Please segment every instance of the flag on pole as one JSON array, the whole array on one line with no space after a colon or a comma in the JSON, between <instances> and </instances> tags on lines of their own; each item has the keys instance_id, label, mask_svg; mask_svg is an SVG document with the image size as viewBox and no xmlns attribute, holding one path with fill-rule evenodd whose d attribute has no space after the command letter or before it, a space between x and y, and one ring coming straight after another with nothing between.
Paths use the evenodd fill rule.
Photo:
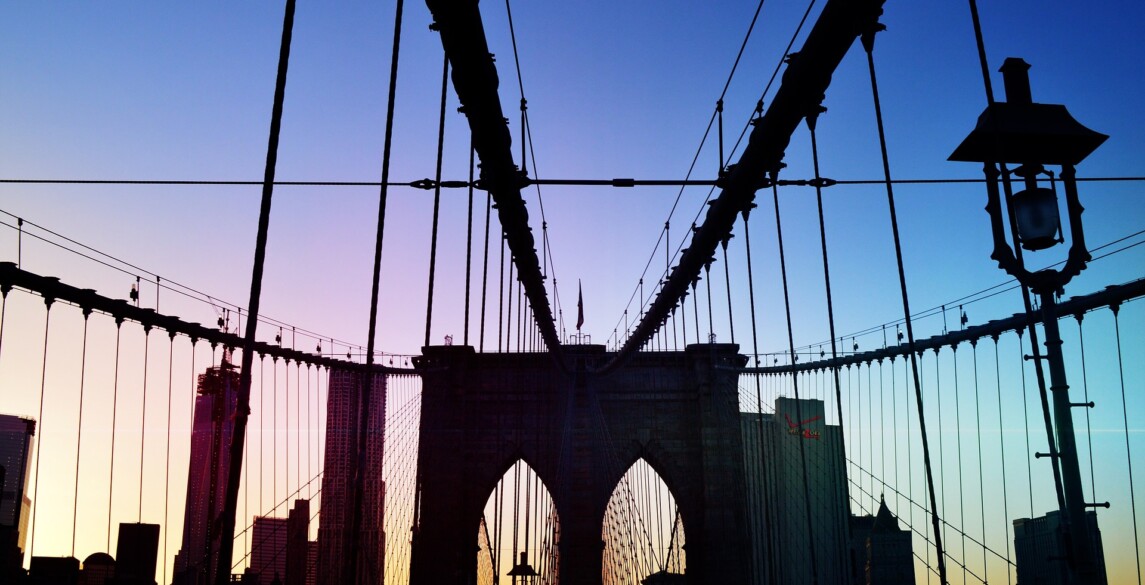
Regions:
<instances>
[{"instance_id":1,"label":"flag on pole","mask_svg":"<svg viewBox=\"0 0 1145 585\"><path fill-rule=\"evenodd\" d=\"M578 279L578 302L577 306L578 310L578 315L576 327L579 332L584 322L583 300L583 296L580 283Z\"/></svg>"}]
</instances>

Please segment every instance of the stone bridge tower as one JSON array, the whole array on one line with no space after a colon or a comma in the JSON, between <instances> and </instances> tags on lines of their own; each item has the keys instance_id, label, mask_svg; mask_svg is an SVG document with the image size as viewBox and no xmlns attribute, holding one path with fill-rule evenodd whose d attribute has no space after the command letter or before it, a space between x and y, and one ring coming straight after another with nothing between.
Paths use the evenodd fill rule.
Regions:
<instances>
[{"instance_id":1,"label":"stone bridge tower","mask_svg":"<svg viewBox=\"0 0 1145 585\"><path fill-rule=\"evenodd\" d=\"M624 366L604 375L592 373L610 358L603 346L565 346L565 354L573 371L563 371L548 353L478 354L469 346L429 346L415 362L423 377L422 414L418 460L420 518L412 540L411 584L475 583L477 538L482 510L497 481L520 458L533 468L551 493L559 518L559 576L561 585L598 585L602 579L602 524L606 506L622 475L641 457L659 474L678 502L687 544L686 569L689 583L746 583L749 543L737 385L738 369L746 361L735 344L696 344L681 352L638 353Z\"/></svg>"}]
</instances>

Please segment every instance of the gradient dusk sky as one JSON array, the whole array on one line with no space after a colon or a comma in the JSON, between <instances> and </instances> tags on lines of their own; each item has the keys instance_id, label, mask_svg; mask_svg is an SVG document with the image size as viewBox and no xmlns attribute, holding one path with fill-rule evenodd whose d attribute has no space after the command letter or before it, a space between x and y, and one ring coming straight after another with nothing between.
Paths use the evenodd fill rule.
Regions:
<instances>
[{"instance_id":1,"label":"gradient dusk sky","mask_svg":"<svg viewBox=\"0 0 1145 585\"><path fill-rule=\"evenodd\" d=\"M0 1L0 179L261 180L283 14L282 2L207 3ZM704 134L757 2L521 2L511 8L536 160L528 162L529 176L555 179L683 179ZM246 305L261 186L0 184L0 262L18 260L24 269L125 299L134 279L143 274L144 306L155 307L154 277L136 271L129 275L69 253L14 229L17 217L231 304ZM1079 122L1111 137L1078 168L1078 177L1145 177L1145 3L1119 0L1097 3L1031 0L980 3L987 54L997 99L1004 99L999 67L1006 57L1021 57L1030 63L1033 100L1066 105ZM393 28L393 4L376 2L300 2L296 14L277 171L278 181L379 181ZM887 2L875 50L891 166L895 179L981 178L981 166L945 159L971 130L986 102L969 10L965 2ZM577 283L582 283L586 331L597 344L623 333L626 308L631 316L639 312L639 277L651 261L645 284L662 278L665 248L656 244L669 220L673 254L710 191L702 188L545 187L541 193L561 307L569 334L575 328ZM370 186L278 186L275 190L261 313L322 335L365 347L379 188ZM949 326L957 326L956 299L1009 280L989 258L991 243L981 184L902 185L895 187L912 308L919 310L950 304ZM884 186L835 186L824 191L837 330L842 336L902 318ZM404 187L390 188L379 314L378 348L396 354L418 354L424 332L433 193ZM391 178L399 182L434 176L443 50L424 3L405 4ZM824 103L828 111L818 121L822 175L835 179L882 179L882 168L865 56L856 42L835 74ZM819 344L828 338L814 191L804 186L780 190L796 346ZM808 4L771 0L765 4L725 98L725 140L730 153ZM40 385L43 304L34 298L9 301L0 362L0 412L36 416ZM432 343L464 337L466 190L443 190ZM787 344L773 215L768 191L751 219L760 351L783 351ZM1081 196L1090 248L1145 230L1142 182L1082 183ZM488 0L480 5L500 76L500 97L514 137L514 158L520 164L519 86L504 5ZM1096 261L1068 287L1067 297L1138 278L1145 272L1145 245ZM468 178L468 128L450 88L445 130L444 178ZM1140 307L1125 310L1121 341L1134 352L1126 383L1139 396L1127 406L1130 418L1145 411L1141 398L1145 322ZM737 334L742 353L750 330L742 225L729 249ZM209 304L159 291L160 312L211 325L217 314ZM785 178L811 178L810 142L804 125L787 148ZM966 307L972 325L1022 310L1016 291ZM730 339L722 265L713 266L714 332L721 342ZM719 165L715 132L706 139L693 178L714 179ZM474 286L480 286L480 238L484 228L484 193L476 193ZM52 325L74 354L80 325L78 316ZM534 189L524 192L539 248L542 203ZM44 537L45 554L67 554L67 536ZM938 316L916 325L919 338L944 328ZM1029 262L1042 267L1064 257L1064 251L1044 251ZM1140 422L1130 420L1135 453L1145 454ZM490 252L490 295L496 295L496 236ZM1105 529L1109 539L1132 540L1126 524ZM70 496L74 459L59 465ZM495 317L486 325L485 347L496 347ZM69 382L56 378L46 390L64 397ZM471 345L478 345L476 308L470 326ZM1121 410L1109 411L1110 427L1121 428ZM278 328L261 327L260 340L271 340ZM882 344L874 335L859 341L866 349ZM114 328L105 324L97 334L114 340ZM823 3L816 3L796 49ZM1093 333L1109 348L1109 328ZM313 338L298 341L299 349L314 349ZM1093 375L1111 381L1115 371Z\"/></svg>"}]
</instances>

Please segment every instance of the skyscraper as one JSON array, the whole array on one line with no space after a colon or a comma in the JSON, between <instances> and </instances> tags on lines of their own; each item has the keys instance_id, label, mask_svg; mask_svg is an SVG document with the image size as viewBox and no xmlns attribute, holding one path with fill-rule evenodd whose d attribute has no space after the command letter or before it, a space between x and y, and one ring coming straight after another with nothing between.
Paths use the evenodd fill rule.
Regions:
<instances>
[{"instance_id":1,"label":"skyscraper","mask_svg":"<svg viewBox=\"0 0 1145 585\"><path fill-rule=\"evenodd\" d=\"M159 524L127 523L120 523L115 568L115 585L155 585L155 579L160 528Z\"/></svg>"},{"instance_id":2,"label":"skyscraper","mask_svg":"<svg viewBox=\"0 0 1145 585\"><path fill-rule=\"evenodd\" d=\"M284 585L305 585L310 562L309 547L309 533L310 511L309 500L301 499L295 501L294 506L289 513L287 521L286 560L286 569L284 575Z\"/></svg>"},{"instance_id":3,"label":"skyscraper","mask_svg":"<svg viewBox=\"0 0 1145 585\"><path fill-rule=\"evenodd\" d=\"M749 526L752 538L752 570L757 583L774 582L797 584L815 582L815 572L820 583L841 583L847 580L847 534L848 510L842 434L839 427L826 424L824 404L821 400L797 400L780 397L776 400L774 414L743 413L741 420L744 449L745 483L748 489ZM804 462L806 471L806 487L804 483Z\"/></svg>"},{"instance_id":4,"label":"skyscraper","mask_svg":"<svg viewBox=\"0 0 1145 585\"><path fill-rule=\"evenodd\" d=\"M287 562L288 518L260 517L254 518L251 551L251 568L257 576L257 584L262 585L270 585L276 581L280 584L286 584Z\"/></svg>"},{"instance_id":5,"label":"skyscraper","mask_svg":"<svg viewBox=\"0 0 1145 585\"><path fill-rule=\"evenodd\" d=\"M1041 517L1033 518L1021 518L1013 520L1016 569L1018 582L1023 584L1034 583L1049 585L1065 584L1070 582L1067 566L1070 556L1065 538L1061 512L1056 509ZM1098 561L1100 580L1096 585L1103 585L1107 580L1101 536L1098 527L1096 511L1090 510L1085 513L1092 541L1091 545L1094 556Z\"/></svg>"},{"instance_id":6,"label":"skyscraper","mask_svg":"<svg viewBox=\"0 0 1145 585\"><path fill-rule=\"evenodd\" d=\"M239 383L239 373L230 360L230 353L225 351L220 366L210 368L198 377L198 392L194 409L184 526L182 546L175 558L174 581L175 585L208 585L214 578L221 534L211 533L223 508Z\"/></svg>"},{"instance_id":7,"label":"skyscraper","mask_svg":"<svg viewBox=\"0 0 1145 585\"><path fill-rule=\"evenodd\" d=\"M328 387L327 429L318 536L318 585L338 585L355 582L343 575L347 550L351 543L352 511L355 501L354 485L358 462L359 403L365 378L362 373L342 370L330 370ZM383 509L385 486L382 477L382 456L384 448L384 434L386 383L385 375L374 375L367 413L367 446L361 516L361 532L358 539L358 563L360 582L380 582L383 571L384 550Z\"/></svg>"},{"instance_id":8,"label":"skyscraper","mask_svg":"<svg viewBox=\"0 0 1145 585\"><path fill-rule=\"evenodd\" d=\"M23 556L28 523L27 516L30 502L26 495L33 438L36 424L34 420L10 415L0 415L0 581L14 580L16 572L22 572Z\"/></svg>"},{"instance_id":9,"label":"skyscraper","mask_svg":"<svg viewBox=\"0 0 1145 585\"><path fill-rule=\"evenodd\" d=\"M851 567L851 583L855 585L911 585L915 584L911 532L901 528L896 517L888 509L885 499L881 498L880 505L876 515L851 516L852 533L849 559Z\"/></svg>"}]
</instances>

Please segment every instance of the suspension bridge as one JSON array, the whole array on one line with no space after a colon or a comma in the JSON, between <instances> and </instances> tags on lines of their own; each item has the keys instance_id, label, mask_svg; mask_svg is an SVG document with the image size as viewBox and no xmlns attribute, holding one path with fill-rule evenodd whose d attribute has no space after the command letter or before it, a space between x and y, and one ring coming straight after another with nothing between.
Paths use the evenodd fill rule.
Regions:
<instances>
[{"instance_id":1,"label":"suspension bridge","mask_svg":"<svg viewBox=\"0 0 1145 585\"><path fill-rule=\"evenodd\" d=\"M4 583L525 583L1142 583L1140 479L1144 327L1139 155L1145 142L1131 122L1103 127L1108 111L1073 107L1085 97L1036 52L1005 61L987 53L996 32L1019 25L970 2L933 11L959 11L960 70L933 76L964 102L953 134L917 131L945 114L912 115L905 64L894 16L914 9L874 0L742 6L713 63L714 109L685 108L703 139L669 175L610 179L577 171L576 154L545 136L551 72L528 56L574 21L547 28L532 7L439 2L387 5L388 35L369 30L386 58L374 89L381 180L294 180L296 168L311 168L292 149L292 96L313 103L317 48L329 16L291 1L262 8L247 33L262 40L262 119L270 118L262 180L194 178L107 178L99 172L0 157L3 237L0 262L1 563ZM29 202L65 194L79 208L105 191L148 190L101 208L171 196L157 225L86 227ZM20 71L4 114L15 117L36 84ZM665 195L625 204L623 215L602 217L622 192ZM215 206L210 221L189 226L187 207ZM595 83L587 70L556 77L582 87ZM200 265L211 286L176 277ZM833 120L863 115L863 134ZM13 14L8 26L35 25L34 15ZM141 244L132 256L113 245L124 238ZM605 230L636 234L608 246ZM542 174L537 156L569 178ZM316 257L299 250L346 242ZM329 194L358 192L366 207ZM601 326L601 298L617 309ZM229 199L242 192L248 204L240 214ZM689 42L662 31L664 47ZM676 31L710 31L699 19ZM344 203L353 213L326 216Z\"/></svg>"}]
</instances>

